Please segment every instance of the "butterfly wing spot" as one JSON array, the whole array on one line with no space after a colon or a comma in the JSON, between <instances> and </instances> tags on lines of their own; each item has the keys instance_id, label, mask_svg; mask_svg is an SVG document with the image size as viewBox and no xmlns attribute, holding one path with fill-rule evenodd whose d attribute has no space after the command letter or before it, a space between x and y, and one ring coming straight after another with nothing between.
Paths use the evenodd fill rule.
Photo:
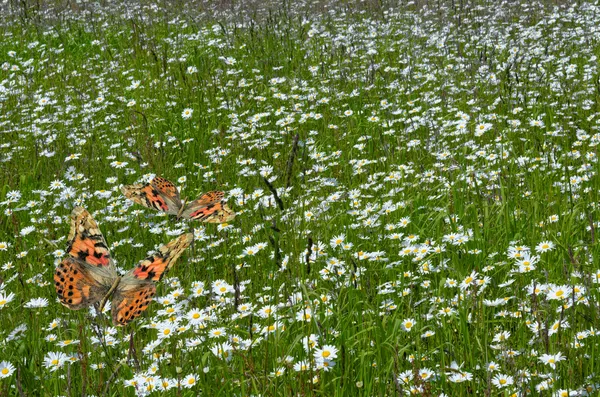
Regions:
<instances>
[{"instance_id":1,"label":"butterfly wing spot","mask_svg":"<svg viewBox=\"0 0 600 397\"><path fill-rule=\"evenodd\" d=\"M173 183L169 181L164 178L156 176L151 182L150 185L154 187L158 190L171 197L179 197L179 193L177 189Z\"/></svg>"},{"instance_id":2,"label":"butterfly wing spot","mask_svg":"<svg viewBox=\"0 0 600 397\"><path fill-rule=\"evenodd\" d=\"M151 302L151 298L155 295L156 289L155 285L152 283L145 283L129 291L123 292L119 292L115 297L113 301L113 324L122 326L126 325L133 320L141 315L147 308Z\"/></svg>"},{"instance_id":3,"label":"butterfly wing spot","mask_svg":"<svg viewBox=\"0 0 600 397\"><path fill-rule=\"evenodd\" d=\"M91 305L101 299L107 288L94 278L93 275L84 270L85 263L73 258L65 258L55 270L54 277L55 289L61 303L73 310L77 310Z\"/></svg>"}]
</instances>

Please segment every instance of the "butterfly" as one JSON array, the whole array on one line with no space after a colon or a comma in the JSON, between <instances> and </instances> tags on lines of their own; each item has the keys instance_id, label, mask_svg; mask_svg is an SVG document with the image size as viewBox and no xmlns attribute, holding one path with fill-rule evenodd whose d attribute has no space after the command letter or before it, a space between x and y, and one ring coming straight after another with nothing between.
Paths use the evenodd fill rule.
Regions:
<instances>
[{"instance_id":1,"label":"butterfly","mask_svg":"<svg viewBox=\"0 0 600 397\"><path fill-rule=\"evenodd\" d=\"M182 201L178 191L174 184L164 178L156 176L150 183L143 185L139 184L135 185L122 186L121 189L124 195L131 200L146 207L155 209L172 215L176 215L178 219L182 218L198 220L210 223L222 223L232 221L235 217L235 213L229 208L224 199L224 193L221 191L213 191L203 194L197 199L188 203L186 200Z\"/></svg>"},{"instance_id":2,"label":"butterfly","mask_svg":"<svg viewBox=\"0 0 600 397\"><path fill-rule=\"evenodd\" d=\"M149 256L123 276L119 276L109 252L107 244L95 221L87 210L81 207L75 207L71 214L71 226L68 238L67 255L57 267L54 274L55 289L61 303L72 310L77 310L100 302L100 312L108 299L112 296L112 320L114 325L124 326L142 314L147 308L156 292L156 284L176 262L179 257L192 241L193 237L191 233L185 234L160 247L156 253Z\"/></svg>"}]
</instances>

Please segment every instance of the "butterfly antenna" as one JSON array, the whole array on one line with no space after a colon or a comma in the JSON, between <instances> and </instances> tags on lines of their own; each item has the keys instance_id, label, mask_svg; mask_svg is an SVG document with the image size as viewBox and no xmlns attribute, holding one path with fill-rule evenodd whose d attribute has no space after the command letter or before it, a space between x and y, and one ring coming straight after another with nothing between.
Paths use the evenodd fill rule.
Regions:
<instances>
[{"instance_id":1,"label":"butterfly antenna","mask_svg":"<svg viewBox=\"0 0 600 397\"><path fill-rule=\"evenodd\" d=\"M107 301L112 294L120 283L121 278L119 275L115 280L107 293L102 300L99 309L100 313L102 313L104 307Z\"/></svg>"}]
</instances>

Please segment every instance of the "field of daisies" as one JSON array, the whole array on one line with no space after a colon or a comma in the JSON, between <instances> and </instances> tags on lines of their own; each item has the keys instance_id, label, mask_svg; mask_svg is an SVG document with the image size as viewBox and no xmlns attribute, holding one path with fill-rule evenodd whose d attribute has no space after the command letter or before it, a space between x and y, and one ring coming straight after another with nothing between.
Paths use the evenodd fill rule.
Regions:
<instances>
[{"instance_id":1,"label":"field of daisies","mask_svg":"<svg viewBox=\"0 0 600 397\"><path fill-rule=\"evenodd\" d=\"M193 1L25 1L0 3L0 396L403 396L592 396L600 390L600 232L598 150L600 139L600 7L597 1L351 1L237 2ZM193 231L196 239L161 283L149 310L127 327L116 327L93 307L74 312L58 303L53 280L54 267L65 257L70 212L76 206L85 206L99 223L119 270L125 273L155 249L185 232ZM132 203L121 194L120 186L150 181L155 174L173 181L188 199L211 190L222 190L237 217L226 225L176 219Z\"/></svg>"}]
</instances>

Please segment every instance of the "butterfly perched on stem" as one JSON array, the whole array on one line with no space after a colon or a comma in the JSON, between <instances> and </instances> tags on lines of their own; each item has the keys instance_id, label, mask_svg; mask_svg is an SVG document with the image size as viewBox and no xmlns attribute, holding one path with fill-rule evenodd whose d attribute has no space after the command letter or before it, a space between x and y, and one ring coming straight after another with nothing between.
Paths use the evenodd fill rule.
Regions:
<instances>
[{"instance_id":1,"label":"butterfly perched on stem","mask_svg":"<svg viewBox=\"0 0 600 397\"><path fill-rule=\"evenodd\" d=\"M75 207L71 215L71 228L68 238L67 255L55 270L54 277L56 291L61 303L71 309L77 310L100 302L100 312L108 299L112 296L112 320L115 325L125 325L139 316L146 310L156 291L156 285L190 244L193 238L191 233L185 234L160 247L156 253L149 256L123 276L119 276L110 255L106 242L95 221L87 210L81 207Z\"/></svg>"},{"instance_id":2,"label":"butterfly perched on stem","mask_svg":"<svg viewBox=\"0 0 600 397\"><path fill-rule=\"evenodd\" d=\"M156 176L150 183L144 185L140 184L134 185L122 186L121 189L124 195L129 199L146 207L151 208L177 216L177 218L192 219L210 223L222 223L232 221L235 217L235 213L229 208L224 199L224 193L221 191L212 191L204 194L194 201L189 202L181 200L179 192L173 183L161 177Z\"/></svg>"}]
</instances>

